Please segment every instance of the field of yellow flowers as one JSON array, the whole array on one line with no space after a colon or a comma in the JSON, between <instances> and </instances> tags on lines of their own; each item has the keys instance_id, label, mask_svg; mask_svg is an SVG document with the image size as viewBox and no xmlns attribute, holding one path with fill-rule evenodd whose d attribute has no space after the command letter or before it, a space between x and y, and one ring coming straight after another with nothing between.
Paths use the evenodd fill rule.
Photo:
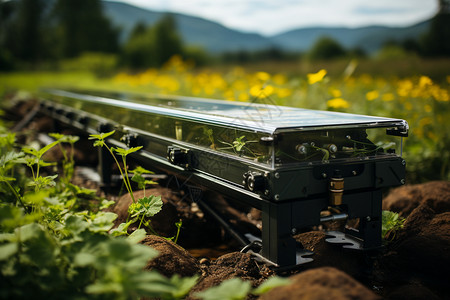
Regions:
<instances>
[{"instance_id":1,"label":"field of yellow flowers","mask_svg":"<svg viewBox=\"0 0 450 300\"><path fill-rule=\"evenodd\" d=\"M191 96L238 101L269 101L274 104L322 110L330 110L405 119L410 125L410 135L404 142L404 156L408 164L409 182L420 182L437 179L450 180L450 107L450 74L438 83L427 76L400 77L374 76L364 74L355 76L352 71L355 67L351 61L341 76L331 77L324 68L304 76L282 73L250 72L241 67L234 67L222 72L211 69L197 69L176 55L161 69L151 69L138 73L121 72L110 78L101 80L93 78L91 74L83 76L84 81L79 78L83 74L78 74L76 80L64 80L62 74L54 75L60 85L74 85L80 87L99 88L150 93ZM0 75L0 94L16 81L30 82L24 74L14 80L10 75ZM34 74L35 78L41 78L38 85L48 85L50 81L41 80L46 77Z\"/></svg>"},{"instance_id":2,"label":"field of yellow flowers","mask_svg":"<svg viewBox=\"0 0 450 300\"><path fill-rule=\"evenodd\" d=\"M282 73L272 74L261 72L249 73L238 67L224 73L209 71L195 72L193 68L178 57L173 57L163 69L152 69L136 74L119 73L112 79L117 88L140 90L166 94L172 94L203 97L236 101L270 101L274 104L324 110L329 110L406 119L410 125L410 136L404 141L404 155L407 160L410 182L418 182L437 179L450 180L450 101L450 75L446 76L445 81L438 83L426 76L418 76L406 78L392 78L374 77L367 74L356 76L345 74L339 78L330 78L324 68L314 73L310 73L303 77L288 76Z\"/></svg>"}]
</instances>

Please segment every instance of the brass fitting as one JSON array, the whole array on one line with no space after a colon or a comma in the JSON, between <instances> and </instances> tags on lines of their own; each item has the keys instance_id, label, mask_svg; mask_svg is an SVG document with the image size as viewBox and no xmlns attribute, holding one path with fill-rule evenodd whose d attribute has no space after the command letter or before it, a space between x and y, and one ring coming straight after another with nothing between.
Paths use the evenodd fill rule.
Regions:
<instances>
[{"instance_id":1,"label":"brass fitting","mask_svg":"<svg viewBox=\"0 0 450 300\"><path fill-rule=\"evenodd\" d=\"M338 178L334 177L330 179L329 183L330 201L330 205L335 206L341 205L342 204L342 200L344 189L344 178Z\"/></svg>"}]
</instances>

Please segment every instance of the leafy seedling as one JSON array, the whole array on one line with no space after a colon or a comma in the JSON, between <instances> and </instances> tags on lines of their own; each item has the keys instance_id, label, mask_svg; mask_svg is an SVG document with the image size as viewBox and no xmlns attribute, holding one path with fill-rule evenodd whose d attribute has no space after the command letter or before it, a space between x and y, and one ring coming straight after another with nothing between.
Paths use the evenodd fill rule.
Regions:
<instances>
[{"instance_id":1,"label":"leafy seedling","mask_svg":"<svg viewBox=\"0 0 450 300\"><path fill-rule=\"evenodd\" d=\"M402 229L404 225L405 219L399 216L399 214L394 212L388 211L382 211L382 238L387 241L393 241L397 235L398 231Z\"/></svg>"}]
</instances>

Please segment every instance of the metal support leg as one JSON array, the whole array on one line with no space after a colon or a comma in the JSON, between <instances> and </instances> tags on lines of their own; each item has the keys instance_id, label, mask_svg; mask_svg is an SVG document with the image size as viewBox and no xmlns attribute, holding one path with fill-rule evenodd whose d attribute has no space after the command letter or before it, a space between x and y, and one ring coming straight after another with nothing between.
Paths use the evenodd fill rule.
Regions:
<instances>
[{"instance_id":1,"label":"metal support leg","mask_svg":"<svg viewBox=\"0 0 450 300\"><path fill-rule=\"evenodd\" d=\"M291 233L292 220L291 209L291 203L273 203L269 202L264 204L262 210L262 242L263 246L262 251L263 256L267 258L281 267L286 266L296 266L296 242Z\"/></svg>"},{"instance_id":2,"label":"metal support leg","mask_svg":"<svg viewBox=\"0 0 450 300\"><path fill-rule=\"evenodd\" d=\"M381 247L382 243L381 231L382 223L382 194L380 190L378 190L371 193L372 195L370 203L371 207L371 214L365 218L361 218L360 223L359 231L363 240L363 248L366 249Z\"/></svg>"},{"instance_id":3,"label":"metal support leg","mask_svg":"<svg viewBox=\"0 0 450 300\"><path fill-rule=\"evenodd\" d=\"M111 187L112 178L111 173L112 175L112 166L114 162L113 157L112 159L111 154L106 148L102 147L99 147L99 167L98 165L101 181L102 186L105 188Z\"/></svg>"}]
</instances>

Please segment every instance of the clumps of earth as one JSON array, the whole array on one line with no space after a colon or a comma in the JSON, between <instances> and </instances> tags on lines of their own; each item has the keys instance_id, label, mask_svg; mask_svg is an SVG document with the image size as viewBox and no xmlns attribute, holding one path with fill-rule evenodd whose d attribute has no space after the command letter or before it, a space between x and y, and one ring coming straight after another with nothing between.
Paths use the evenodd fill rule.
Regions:
<instances>
[{"instance_id":1,"label":"clumps of earth","mask_svg":"<svg viewBox=\"0 0 450 300\"><path fill-rule=\"evenodd\" d=\"M333 229L340 224L329 224L300 233L294 237L307 249L314 252L313 262L301 266L294 270L278 272L253 258L250 254L239 252L240 247L215 220L201 210L192 198L190 189L181 188L180 183L171 176L156 178L159 184L145 190L146 195L161 196L164 203L162 210L151 219L152 228L160 235L149 235L141 242L159 251L159 256L148 263L146 268L158 270L162 274L169 277L176 273L182 276L198 275L199 279L187 298L194 299L193 294L217 285L230 278L237 277L250 282L256 287L275 274L291 278L291 284L275 288L259 297L263 299L397 299L450 299L449 285L450 280L450 181L437 181L414 185L406 185L392 190L383 198L383 209L399 213L401 217L406 218L403 229L397 232L394 238L380 250L369 255L325 242L326 236L324 229ZM81 137L74 154L77 164L74 183L85 187L98 189L100 194L117 202L111 209L117 214L116 226L125 221L131 199L129 195L118 196L118 191L102 191L94 176L88 175L86 165L93 169L97 162L96 151L86 137ZM258 233L261 228L261 212L231 202L220 195L202 190L203 198L210 203L237 228L245 232ZM39 116L19 129L28 132L53 132L53 121ZM175 223L182 219L182 228L177 244L164 238L176 235ZM61 155L55 147L49 155L55 160ZM60 127L61 133L78 135ZM140 198L144 192L137 191L135 197ZM138 227L130 225L130 231ZM22 107L25 112L32 108ZM252 300L258 296L249 295ZM32 141L22 140L26 144Z\"/></svg>"},{"instance_id":2,"label":"clumps of earth","mask_svg":"<svg viewBox=\"0 0 450 300\"><path fill-rule=\"evenodd\" d=\"M447 299L450 295L448 290L450 258L450 182L436 181L415 185L408 185L391 190L384 200L383 209L397 212L406 219L403 229L398 232L395 239L378 252L374 253L369 257L363 253L325 242L326 236L324 230L314 230L296 235L295 238L308 250L314 251L313 262L301 266L294 270L284 272L278 275L291 278L291 285L275 288L260 299ZM183 194L168 188L156 187L145 192L161 196L164 202L163 209L152 221L153 227L167 236L174 234L170 225L183 217L183 227L178 245L157 236L147 236L143 243L157 249L161 254L147 266L156 269L166 276L177 274L184 276L201 275L200 279L191 294L219 284L224 280L236 277L251 281L253 286L257 286L276 272L270 268L254 260L250 254L240 253L238 247L214 221L209 219L194 206L194 210L183 201ZM118 199L114 210L119 216L118 222L126 216L126 208L131 200L127 195ZM248 225L256 222L252 218L256 213L247 213ZM222 252L229 252L221 255L218 249L222 245ZM177 204L185 203L178 208ZM221 199L220 195L214 197Z\"/></svg>"}]
</instances>

